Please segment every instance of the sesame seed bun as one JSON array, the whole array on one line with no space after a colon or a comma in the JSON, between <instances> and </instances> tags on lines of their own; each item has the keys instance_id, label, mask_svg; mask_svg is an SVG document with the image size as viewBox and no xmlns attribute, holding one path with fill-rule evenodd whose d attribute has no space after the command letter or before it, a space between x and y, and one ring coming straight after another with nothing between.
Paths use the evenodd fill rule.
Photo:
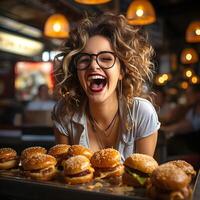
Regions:
<instances>
[{"instance_id":1,"label":"sesame seed bun","mask_svg":"<svg viewBox=\"0 0 200 200\"><path fill-rule=\"evenodd\" d=\"M168 164L164 164L160 165L157 169L155 169L151 175L151 181L154 186L163 190L173 191L174 190L180 190L180 189L185 187L190 183L191 179L183 170L173 164L170 164L166 163Z\"/></svg>"},{"instance_id":2,"label":"sesame seed bun","mask_svg":"<svg viewBox=\"0 0 200 200\"><path fill-rule=\"evenodd\" d=\"M0 169L11 169L17 167L18 163L17 153L14 149L10 148L1 148L0 151Z\"/></svg>"},{"instance_id":3,"label":"sesame seed bun","mask_svg":"<svg viewBox=\"0 0 200 200\"><path fill-rule=\"evenodd\" d=\"M92 168L93 166L95 169L95 177L100 179L103 178L118 177L122 175L124 171L124 167L120 162L121 158L120 153L116 150L112 148L106 148L108 149L103 149L96 152L94 154L91 159Z\"/></svg>"},{"instance_id":4,"label":"sesame seed bun","mask_svg":"<svg viewBox=\"0 0 200 200\"><path fill-rule=\"evenodd\" d=\"M62 144L58 144L54 146L49 149L48 154L54 156L56 158L60 156L60 155L67 154L68 150L70 147L70 145Z\"/></svg>"},{"instance_id":5,"label":"sesame seed bun","mask_svg":"<svg viewBox=\"0 0 200 200\"><path fill-rule=\"evenodd\" d=\"M8 158L12 158L17 156L17 154L15 150L11 148L0 148L0 159Z\"/></svg>"},{"instance_id":6,"label":"sesame seed bun","mask_svg":"<svg viewBox=\"0 0 200 200\"><path fill-rule=\"evenodd\" d=\"M158 164L156 160L152 157L148 155L136 153L131 155L125 160L124 165L128 167L139 171L144 173L151 174L153 171L154 170L158 167Z\"/></svg>"},{"instance_id":7,"label":"sesame seed bun","mask_svg":"<svg viewBox=\"0 0 200 200\"><path fill-rule=\"evenodd\" d=\"M33 147L29 147L25 149L21 152L21 160L28 158L29 158L34 155L41 154L46 154L47 150L44 148L39 146L35 146Z\"/></svg>"},{"instance_id":8,"label":"sesame seed bun","mask_svg":"<svg viewBox=\"0 0 200 200\"><path fill-rule=\"evenodd\" d=\"M56 176L57 170L55 167L56 163L56 159L53 156L45 154L36 154L38 155L33 155L32 157L24 159L22 163L22 166L24 170L23 172L25 176L29 177L33 179L40 180L50 180Z\"/></svg>"},{"instance_id":9,"label":"sesame seed bun","mask_svg":"<svg viewBox=\"0 0 200 200\"><path fill-rule=\"evenodd\" d=\"M124 163L125 168L125 172L122 177L122 180L124 184L136 187L146 187L148 183L150 178L149 177L152 172L158 167L158 164L156 160L151 156L145 154L135 153L127 157Z\"/></svg>"},{"instance_id":10,"label":"sesame seed bun","mask_svg":"<svg viewBox=\"0 0 200 200\"><path fill-rule=\"evenodd\" d=\"M68 150L68 154L71 158L71 156L82 155L88 158L89 159L92 157L93 153L91 150L83 146L79 145L72 145Z\"/></svg>"},{"instance_id":11,"label":"sesame seed bun","mask_svg":"<svg viewBox=\"0 0 200 200\"><path fill-rule=\"evenodd\" d=\"M121 158L120 153L116 150L112 148L106 148L108 149L103 149L96 152L94 154L91 159L91 163L93 167L100 168L107 168L114 167L120 164L120 160Z\"/></svg>"},{"instance_id":12,"label":"sesame seed bun","mask_svg":"<svg viewBox=\"0 0 200 200\"><path fill-rule=\"evenodd\" d=\"M196 175L196 171L194 169L192 165L187 162L183 160L172 160L174 161L170 161L167 163L172 164L182 169L186 174L190 176L194 176Z\"/></svg>"},{"instance_id":13,"label":"sesame seed bun","mask_svg":"<svg viewBox=\"0 0 200 200\"><path fill-rule=\"evenodd\" d=\"M67 175L71 175L75 174L80 173L83 171L87 170L91 165L89 159L86 157L81 155L77 155L77 156L72 157L67 160L63 162L64 172Z\"/></svg>"},{"instance_id":14,"label":"sesame seed bun","mask_svg":"<svg viewBox=\"0 0 200 200\"><path fill-rule=\"evenodd\" d=\"M155 169L151 175L150 179L150 183L147 187L147 194L150 198L154 199L165 200L171 199L172 200L183 199L181 200L191 199L192 191L190 186L191 178L181 168L176 166L175 164L170 162L171 163L166 163L161 165L156 169Z\"/></svg>"},{"instance_id":15,"label":"sesame seed bun","mask_svg":"<svg viewBox=\"0 0 200 200\"><path fill-rule=\"evenodd\" d=\"M66 159L63 163L64 171L64 177L65 181L69 184L79 184L88 182L92 180L93 178L93 174L94 170L91 166L90 161L87 157L81 155L77 155L77 156L72 157L67 160Z\"/></svg>"},{"instance_id":16,"label":"sesame seed bun","mask_svg":"<svg viewBox=\"0 0 200 200\"><path fill-rule=\"evenodd\" d=\"M36 154L38 155L33 155L33 156L24 160L23 159L22 166L24 170L38 170L48 167L52 165L56 165L56 160L53 156L45 154Z\"/></svg>"},{"instance_id":17,"label":"sesame seed bun","mask_svg":"<svg viewBox=\"0 0 200 200\"><path fill-rule=\"evenodd\" d=\"M62 161L68 158L68 151L70 147L70 145L64 144L58 144L54 146L49 149L48 154L54 156L56 158L57 162L57 166L61 166L62 165Z\"/></svg>"}]
</instances>

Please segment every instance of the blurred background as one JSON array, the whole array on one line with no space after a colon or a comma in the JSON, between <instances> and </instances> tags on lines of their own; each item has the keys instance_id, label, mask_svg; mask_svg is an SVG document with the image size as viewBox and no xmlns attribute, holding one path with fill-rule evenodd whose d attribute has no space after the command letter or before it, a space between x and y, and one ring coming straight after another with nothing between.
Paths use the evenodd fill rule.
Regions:
<instances>
[{"instance_id":1,"label":"blurred background","mask_svg":"<svg viewBox=\"0 0 200 200\"><path fill-rule=\"evenodd\" d=\"M157 95L151 95L158 106L158 113L161 121L164 125L175 122L184 116L187 111L189 103L188 97L186 92L191 85L198 85L200 81L200 63L199 59L200 49L200 1L196 0L107 0L91 0L33 0L0 0L0 126L1 146L9 145L13 145L19 150L31 144L45 145L48 146L52 145L54 141L50 112L54 104L55 100L52 94L54 85L53 70L53 66L52 62L54 57L58 52L59 46L64 42L68 35L69 30L76 26L77 22L87 13L100 15L110 11L119 14L125 15L131 25L141 26L149 35L149 40L155 50L154 65L155 63L155 73L153 84L149 87ZM48 100L48 107L47 103L38 109L33 105L29 105L30 102L40 98L40 91L42 85L46 91L42 98ZM166 159L168 153L166 148L162 148L162 159ZM160 147L166 147L166 136L161 140Z\"/></svg>"}]
</instances>

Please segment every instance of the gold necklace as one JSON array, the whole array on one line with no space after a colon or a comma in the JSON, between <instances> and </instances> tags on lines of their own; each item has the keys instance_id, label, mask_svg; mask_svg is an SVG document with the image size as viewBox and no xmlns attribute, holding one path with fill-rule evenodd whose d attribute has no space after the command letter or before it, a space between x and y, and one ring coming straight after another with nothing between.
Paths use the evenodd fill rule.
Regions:
<instances>
[{"instance_id":1,"label":"gold necklace","mask_svg":"<svg viewBox=\"0 0 200 200\"><path fill-rule=\"evenodd\" d=\"M91 125L95 133L96 131L97 133L97 129L101 132L103 132L106 137L109 137L111 135L114 125L115 125L118 114L118 109L114 116L109 125L104 129L100 126L96 120L94 119L90 113L89 111L89 117Z\"/></svg>"}]
</instances>

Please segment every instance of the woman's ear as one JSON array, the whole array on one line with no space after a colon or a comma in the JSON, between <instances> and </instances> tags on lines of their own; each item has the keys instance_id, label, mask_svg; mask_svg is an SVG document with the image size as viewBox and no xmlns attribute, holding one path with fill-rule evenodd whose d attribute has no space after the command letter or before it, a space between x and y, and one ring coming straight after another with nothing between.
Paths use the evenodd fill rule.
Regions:
<instances>
[{"instance_id":1,"label":"woman's ear","mask_svg":"<svg viewBox=\"0 0 200 200\"><path fill-rule=\"evenodd\" d=\"M121 74L120 72L119 79L120 80L124 79L123 78L122 72Z\"/></svg>"},{"instance_id":2,"label":"woman's ear","mask_svg":"<svg viewBox=\"0 0 200 200\"><path fill-rule=\"evenodd\" d=\"M124 76L124 71L121 69L120 71L119 80L122 80Z\"/></svg>"}]
</instances>

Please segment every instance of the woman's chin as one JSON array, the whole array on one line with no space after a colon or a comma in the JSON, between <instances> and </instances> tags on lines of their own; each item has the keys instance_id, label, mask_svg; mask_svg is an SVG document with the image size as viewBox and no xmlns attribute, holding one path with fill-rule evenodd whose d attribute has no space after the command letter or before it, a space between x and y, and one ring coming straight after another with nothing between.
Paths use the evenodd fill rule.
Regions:
<instances>
[{"instance_id":1,"label":"woman's chin","mask_svg":"<svg viewBox=\"0 0 200 200\"><path fill-rule=\"evenodd\" d=\"M89 98L89 102L93 103L94 104L100 104L104 102L105 101L105 97L104 97L101 95L89 95L88 98Z\"/></svg>"}]
</instances>

